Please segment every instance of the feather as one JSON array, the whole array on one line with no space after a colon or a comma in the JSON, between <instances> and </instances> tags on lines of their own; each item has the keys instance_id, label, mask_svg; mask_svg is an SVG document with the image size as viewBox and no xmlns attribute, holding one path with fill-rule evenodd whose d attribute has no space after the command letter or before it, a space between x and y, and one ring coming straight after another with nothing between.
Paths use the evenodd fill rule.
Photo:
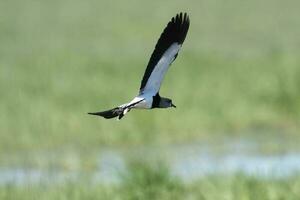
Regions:
<instances>
[{"instance_id":1,"label":"feather","mask_svg":"<svg viewBox=\"0 0 300 200\"><path fill-rule=\"evenodd\" d=\"M120 107L118 107L108 110L99 112L89 113L88 114L92 115L96 115L101 116L107 119L110 119L118 116L122 114L123 114L124 108Z\"/></svg>"},{"instance_id":2,"label":"feather","mask_svg":"<svg viewBox=\"0 0 300 200\"><path fill-rule=\"evenodd\" d=\"M188 15L185 13L183 14L181 13L176 15L176 17L173 17L164 30L159 39L151 56L145 71L143 78L141 82L140 90L142 91L146 85L154 69L165 53L174 43L176 43L180 46L181 46L185 39L189 28L190 23ZM172 63L176 58L178 53L177 51L172 60Z\"/></svg>"}]
</instances>

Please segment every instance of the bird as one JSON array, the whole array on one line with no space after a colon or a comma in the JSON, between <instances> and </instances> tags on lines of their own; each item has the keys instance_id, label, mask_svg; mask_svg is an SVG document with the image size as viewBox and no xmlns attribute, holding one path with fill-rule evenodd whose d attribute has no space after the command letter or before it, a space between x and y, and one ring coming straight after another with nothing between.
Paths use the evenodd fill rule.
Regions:
<instances>
[{"instance_id":1,"label":"bird","mask_svg":"<svg viewBox=\"0 0 300 200\"><path fill-rule=\"evenodd\" d=\"M117 117L118 120L122 119L126 113L127 113L132 109L144 109L165 108L176 107L170 98L160 96L159 92L161 85L166 73L170 66L177 57L180 49L186 37L190 24L190 20L188 14L182 12L171 18L167 25L160 36L157 42L154 50L147 65L145 72L142 79L139 92L137 96L133 98L130 102L123 104L112 109L99 112L90 112L87 114L100 116L106 118L104 119L109 119Z\"/></svg>"}]
</instances>

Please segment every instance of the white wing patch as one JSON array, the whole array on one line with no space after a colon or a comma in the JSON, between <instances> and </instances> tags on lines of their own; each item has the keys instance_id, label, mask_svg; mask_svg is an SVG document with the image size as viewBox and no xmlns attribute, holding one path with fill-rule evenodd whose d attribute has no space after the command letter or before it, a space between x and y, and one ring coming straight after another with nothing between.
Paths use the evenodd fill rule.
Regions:
<instances>
[{"instance_id":1,"label":"white wing patch","mask_svg":"<svg viewBox=\"0 0 300 200\"><path fill-rule=\"evenodd\" d=\"M154 68L143 90L143 93L149 93L153 95L154 96L159 90L163 79L170 65L174 60L176 55L179 51L181 47L181 45L177 43L173 43L165 52Z\"/></svg>"}]
</instances>

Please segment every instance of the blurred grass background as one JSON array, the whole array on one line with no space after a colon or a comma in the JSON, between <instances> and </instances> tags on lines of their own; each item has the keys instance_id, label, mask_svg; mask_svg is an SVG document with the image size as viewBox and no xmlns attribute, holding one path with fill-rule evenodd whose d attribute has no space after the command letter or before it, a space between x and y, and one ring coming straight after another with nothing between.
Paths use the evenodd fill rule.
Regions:
<instances>
[{"instance_id":1,"label":"blurred grass background","mask_svg":"<svg viewBox=\"0 0 300 200\"><path fill-rule=\"evenodd\" d=\"M257 137L263 133L271 137L288 137L294 140L299 140L300 117L300 39L299 1L262 0L243 1L233 0L219 1L215 0L187 1L172 0L160 1L87 1L71 0L35 1L1 0L0 5L0 161L2 166L9 162L24 162L37 152L56 152L65 156L65 151L84 155L85 165L92 165L95 156L92 152L104 146L121 147L146 145L187 143L217 137L227 138L244 136ZM91 111L98 111L116 106L128 101L137 94L140 82L149 58L156 42L163 29L172 16L181 11L186 12L190 15L191 25L188 35L178 58L169 71L162 86L161 95L172 98L178 109L143 111L133 111L121 121L107 120L87 115ZM249 187L255 187L252 194L266 190L278 199L294 198L299 191L277 195L283 185L293 191L299 184L299 179L295 178L289 181L263 181L256 186L252 184L260 181L251 178L238 176L227 179L221 178L224 182L211 178L192 187L167 181L166 191L188 191L192 194L197 193L194 199L223 199L242 199L258 199L254 196L240 197L240 189L250 191ZM112 200L116 190L73 185L46 187L40 186L29 189L35 192L29 195L27 189L9 186L0 189L2 197L8 199L17 199L17 194L20 198L44 192L45 197L53 193L53 198L65 199L65 195L80 199L95 193L107 194ZM208 197L206 193L199 192L198 187L204 191L209 190L213 194L221 191L220 196ZM132 199L140 199L132 194L127 194Z\"/></svg>"},{"instance_id":2,"label":"blurred grass background","mask_svg":"<svg viewBox=\"0 0 300 200\"><path fill-rule=\"evenodd\" d=\"M25 2L17 1L0 1L0 88L1 92L0 105L0 153L41 149L74 148L89 149L103 145L126 145L152 143L179 143L216 135L238 135L247 132L255 133L256 129L269 130L280 130L284 134L290 134L294 137L299 129L300 105L300 73L299 42L300 25L297 1L290 0L283 2L278 0L250 1L242 2L234 0L224 1L169 1L159 2L133 1L129 3L104 1L40 1L30 0ZM86 115L90 111L98 111L124 103L137 94L141 78L158 37L170 18L180 11L188 12L191 19L191 27L180 55L169 71L163 85L161 94L172 98L179 109L143 111L132 112L122 122L110 121Z\"/></svg>"},{"instance_id":3,"label":"blurred grass background","mask_svg":"<svg viewBox=\"0 0 300 200\"><path fill-rule=\"evenodd\" d=\"M191 183L184 183L171 175L166 167L162 165L154 165L147 162L147 165L139 163L130 163L129 174L125 177L123 177L122 182L116 186L107 186L100 184L91 183L84 180L78 183L68 182L63 184L53 185L42 184L36 185L25 185L25 187L20 187L8 184L4 187L0 187L0 196L2 199L25 200L39 199L43 200L58 199L72 199L76 200L83 199L105 199L117 200L121 199L128 200L136 200L140 199L147 200L157 199L172 200L188 199L193 200L225 200L229 199L236 200L252 200L261 199L280 200L285 199L294 200L298 200L300 195L300 180L298 175L287 179L262 179L238 174L234 176L210 176Z\"/></svg>"}]
</instances>

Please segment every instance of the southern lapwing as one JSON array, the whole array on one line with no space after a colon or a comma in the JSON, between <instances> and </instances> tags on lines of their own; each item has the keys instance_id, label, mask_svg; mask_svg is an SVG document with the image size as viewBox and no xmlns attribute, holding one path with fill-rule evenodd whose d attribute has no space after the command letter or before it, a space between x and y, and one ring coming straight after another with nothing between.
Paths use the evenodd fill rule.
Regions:
<instances>
[{"instance_id":1,"label":"southern lapwing","mask_svg":"<svg viewBox=\"0 0 300 200\"><path fill-rule=\"evenodd\" d=\"M118 117L119 120L129 111L134 108L141 109L164 108L172 107L176 107L169 98L161 97L159 94L159 90L163 79L168 69L171 64L176 58L181 47L186 37L189 27L190 23L188 15L185 12L184 14L180 13L173 17L164 30L159 39L152 54L141 82L140 90L138 95L133 100L128 103L119 106L110 110L100 112L88 113L88 114L101 116L107 119Z\"/></svg>"}]
</instances>

